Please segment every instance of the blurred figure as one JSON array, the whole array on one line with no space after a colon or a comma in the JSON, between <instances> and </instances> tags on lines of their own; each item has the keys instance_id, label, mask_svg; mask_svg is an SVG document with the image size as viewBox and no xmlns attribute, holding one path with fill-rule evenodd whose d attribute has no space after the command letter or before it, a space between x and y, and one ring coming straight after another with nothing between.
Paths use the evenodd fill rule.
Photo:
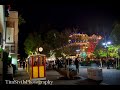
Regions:
<instances>
[{"instance_id":1,"label":"blurred figure","mask_svg":"<svg viewBox=\"0 0 120 90\"><path fill-rule=\"evenodd\" d=\"M60 60L57 58L56 62L58 70L60 67Z\"/></svg>"},{"instance_id":2,"label":"blurred figure","mask_svg":"<svg viewBox=\"0 0 120 90\"><path fill-rule=\"evenodd\" d=\"M75 64L77 73L79 73L79 63L78 56L75 60Z\"/></svg>"},{"instance_id":3,"label":"blurred figure","mask_svg":"<svg viewBox=\"0 0 120 90\"><path fill-rule=\"evenodd\" d=\"M106 62L107 64L107 69L110 69L110 60L108 58Z\"/></svg>"},{"instance_id":4,"label":"blurred figure","mask_svg":"<svg viewBox=\"0 0 120 90\"><path fill-rule=\"evenodd\" d=\"M25 61L23 61L23 70L25 67Z\"/></svg>"},{"instance_id":5,"label":"blurred figure","mask_svg":"<svg viewBox=\"0 0 120 90\"><path fill-rule=\"evenodd\" d=\"M12 64L13 70L13 77L15 75L16 67L16 65Z\"/></svg>"},{"instance_id":6,"label":"blurred figure","mask_svg":"<svg viewBox=\"0 0 120 90\"><path fill-rule=\"evenodd\" d=\"M20 69L22 66L22 61L20 59Z\"/></svg>"},{"instance_id":7,"label":"blurred figure","mask_svg":"<svg viewBox=\"0 0 120 90\"><path fill-rule=\"evenodd\" d=\"M113 69L117 68L116 67L116 61L114 57L113 59Z\"/></svg>"},{"instance_id":8,"label":"blurred figure","mask_svg":"<svg viewBox=\"0 0 120 90\"><path fill-rule=\"evenodd\" d=\"M13 79L13 68L11 64L12 63L8 63L7 76L6 80L8 80L12 81Z\"/></svg>"}]
</instances>

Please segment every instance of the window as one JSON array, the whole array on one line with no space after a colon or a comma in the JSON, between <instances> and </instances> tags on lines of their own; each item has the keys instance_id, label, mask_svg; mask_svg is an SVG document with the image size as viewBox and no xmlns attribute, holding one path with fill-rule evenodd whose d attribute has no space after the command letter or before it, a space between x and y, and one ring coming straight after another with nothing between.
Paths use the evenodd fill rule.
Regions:
<instances>
[{"instance_id":1,"label":"window","mask_svg":"<svg viewBox=\"0 0 120 90\"><path fill-rule=\"evenodd\" d=\"M15 46L11 46L11 52L14 53L15 53Z\"/></svg>"}]
</instances>

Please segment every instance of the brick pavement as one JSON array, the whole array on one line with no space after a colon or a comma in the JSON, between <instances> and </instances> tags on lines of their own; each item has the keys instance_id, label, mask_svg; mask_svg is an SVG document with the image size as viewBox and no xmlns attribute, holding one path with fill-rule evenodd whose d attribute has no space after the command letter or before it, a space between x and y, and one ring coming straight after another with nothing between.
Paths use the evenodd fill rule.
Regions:
<instances>
[{"instance_id":1,"label":"brick pavement","mask_svg":"<svg viewBox=\"0 0 120 90\"><path fill-rule=\"evenodd\" d=\"M63 77L57 72L52 70L48 70L50 71L47 71L46 75L47 73L47 80L53 81L53 85L99 85L100 83L100 82L93 80L87 79L83 77L79 76L80 78L81 79L67 80L63 80L59 79L59 77Z\"/></svg>"},{"instance_id":2,"label":"brick pavement","mask_svg":"<svg viewBox=\"0 0 120 90\"><path fill-rule=\"evenodd\" d=\"M49 80L49 81L53 81L53 84L51 85L97 85L97 82L96 81L88 80L82 77L80 79L72 80L59 80L59 77L62 77L57 71L53 70L50 70L46 71L46 81ZM29 80L29 76L27 72L25 72L27 71L22 69L22 68L19 68L17 73L14 78L14 80Z\"/></svg>"},{"instance_id":3,"label":"brick pavement","mask_svg":"<svg viewBox=\"0 0 120 90\"><path fill-rule=\"evenodd\" d=\"M98 81L88 79L81 76L80 75L81 78L80 79L72 80L59 80L58 78L62 76L56 71L54 70L47 70L46 73L46 80L48 80L53 81L53 85L107 85L106 83L102 83L100 84L100 82L96 82ZM29 76L26 70L24 70L21 68L19 68L17 73L14 78L16 80L29 80Z\"/></svg>"}]
</instances>

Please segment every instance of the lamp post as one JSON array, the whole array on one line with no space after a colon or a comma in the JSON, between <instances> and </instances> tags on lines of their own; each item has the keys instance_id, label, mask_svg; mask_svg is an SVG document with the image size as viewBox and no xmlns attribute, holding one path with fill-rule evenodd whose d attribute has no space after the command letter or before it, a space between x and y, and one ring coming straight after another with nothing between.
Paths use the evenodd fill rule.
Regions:
<instances>
[{"instance_id":1,"label":"lamp post","mask_svg":"<svg viewBox=\"0 0 120 90\"><path fill-rule=\"evenodd\" d=\"M108 57L108 45L112 44L110 43L112 42L106 42L102 44L104 45L103 46L107 49L107 59Z\"/></svg>"},{"instance_id":2,"label":"lamp post","mask_svg":"<svg viewBox=\"0 0 120 90\"><path fill-rule=\"evenodd\" d=\"M43 49L42 47L39 47L39 51L40 53L44 50Z\"/></svg>"},{"instance_id":3,"label":"lamp post","mask_svg":"<svg viewBox=\"0 0 120 90\"><path fill-rule=\"evenodd\" d=\"M108 62L108 45L112 44L110 43L112 42L106 42L104 43L103 44L103 45L106 49L107 56L106 57ZM109 64L108 67L109 69Z\"/></svg>"}]
</instances>

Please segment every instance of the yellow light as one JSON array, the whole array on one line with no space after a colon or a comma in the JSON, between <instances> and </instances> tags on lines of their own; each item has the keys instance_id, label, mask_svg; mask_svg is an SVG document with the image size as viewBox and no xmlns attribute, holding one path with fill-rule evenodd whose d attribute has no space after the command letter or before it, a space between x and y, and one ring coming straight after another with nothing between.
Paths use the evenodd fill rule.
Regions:
<instances>
[{"instance_id":1,"label":"yellow light","mask_svg":"<svg viewBox=\"0 0 120 90\"><path fill-rule=\"evenodd\" d=\"M39 69L39 73L40 77L44 77L44 66L40 66Z\"/></svg>"},{"instance_id":2,"label":"yellow light","mask_svg":"<svg viewBox=\"0 0 120 90\"><path fill-rule=\"evenodd\" d=\"M33 77L36 78L38 77L38 68L39 67L35 66L33 68Z\"/></svg>"}]
</instances>

